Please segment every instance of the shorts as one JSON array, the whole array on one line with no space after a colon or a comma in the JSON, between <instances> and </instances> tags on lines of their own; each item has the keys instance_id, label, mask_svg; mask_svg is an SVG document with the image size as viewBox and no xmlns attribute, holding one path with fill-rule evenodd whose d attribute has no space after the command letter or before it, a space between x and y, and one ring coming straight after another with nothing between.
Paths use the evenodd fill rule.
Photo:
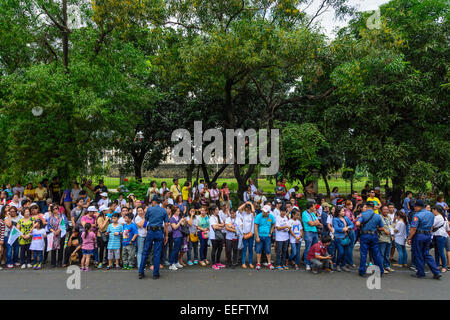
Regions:
<instances>
[{"instance_id":1,"label":"shorts","mask_svg":"<svg viewBox=\"0 0 450 320\"><path fill-rule=\"evenodd\" d=\"M447 252L450 252L450 237L447 237L446 241L445 248Z\"/></svg>"},{"instance_id":2,"label":"shorts","mask_svg":"<svg viewBox=\"0 0 450 320\"><path fill-rule=\"evenodd\" d=\"M94 254L94 250L96 249L88 250L82 249L82 254L85 255L92 255Z\"/></svg>"},{"instance_id":3,"label":"shorts","mask_svg":"<svg viewBox=\"0 0 450 320\"><path fill-rule=\"evenodd\" d=\"M108 260L119 259L120 259L120 249L108 249Z\"/></svg>"},{"instance_id":4,"label":"shorts","mask_svg":"<svg viewBox=\"0 0 450 320\"><path fill-rule=\"evenodd\" d=\"M257 254L261 254L262 252L263 247L264 247L264 251L266 254L270 254L271 252L271 237L267 237L260 237L260 242L258 243L259 242L255 242L255 250ZM256 241L256 237L255 240Z\"/></svg>"}]
</instances>

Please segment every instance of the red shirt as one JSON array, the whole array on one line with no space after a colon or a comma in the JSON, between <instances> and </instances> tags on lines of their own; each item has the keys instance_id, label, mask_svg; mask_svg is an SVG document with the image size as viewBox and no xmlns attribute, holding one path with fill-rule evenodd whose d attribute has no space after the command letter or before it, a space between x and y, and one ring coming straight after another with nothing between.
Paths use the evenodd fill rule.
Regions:
<instances>
[{"instance_id":1,"label":"red shirt","mask_svg":"<svg viewBox=\"0 0 450 320\"><path fill-rule=\"evenodd\" d=\"M319 242L311 246L310 250L308 252L307 256L307 260L310 260L315 258L316 254L320 255L321 256L326 256L327 254L327 250L320 240Z\"/></svg>"}]
</instances>

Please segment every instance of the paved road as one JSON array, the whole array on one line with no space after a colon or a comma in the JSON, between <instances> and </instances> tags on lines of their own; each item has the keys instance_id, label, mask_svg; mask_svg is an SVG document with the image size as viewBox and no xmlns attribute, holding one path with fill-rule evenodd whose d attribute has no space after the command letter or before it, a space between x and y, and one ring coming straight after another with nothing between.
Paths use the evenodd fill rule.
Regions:
<instances>
[{"instance_id":1,"label":"paved road","mask_svg":"<svg viewBox=\"0 0 450 320\"><path fill-rule=\"evenodd\" d=\"M231 300L246 299L358 299L448 299L450 276L446 274L438 281L431 278L430 272L427 279L415 279L410 276L411 272L405 269L385 276L381 279L381 289L368 290L365 279L358 276L356 271L350 273L312 274L303 270L271 271L267 269L259 271L236 269L225 269L218 271L197 267L189 267L178 271L162 270L160 279L156 281L149 277L139 281L136 271L96 270L89 272L81 272L81 290L68 290L66 283L69 276L64 269L20 270L0 270L0 299L108 299L210 299Z\"/></svg>"}]
</instances>

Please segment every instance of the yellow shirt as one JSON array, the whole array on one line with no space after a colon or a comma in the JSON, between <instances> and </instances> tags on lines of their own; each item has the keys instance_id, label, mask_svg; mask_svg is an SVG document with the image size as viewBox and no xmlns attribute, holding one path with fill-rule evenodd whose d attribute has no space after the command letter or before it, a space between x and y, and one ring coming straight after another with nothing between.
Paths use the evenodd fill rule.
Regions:
<instances>
[{"instance_id":1,"label":"yellow shirt","mask_svg":"<svg viewBox=\"0 0 450 320\"><path fill-rule=\"evenodd\" d=\"M32 198L35 194L35 189L25 189L24 192L24 197L28 196L32 196Z\"/></svg>"},{"instance_id":2,"label":"yellow shirt","mask_svg":"<svg viewBox=\"0 0 450 320\"><path fill-rule=\"evenodd\" d=\"M45 188L39 189L41 188L37 188L33 191L35 191L35 197L36 195L35 201L45 201L47 194L47 189ZM38 199L40 198L44 199L42 200Z\"/></svg>"},{"instance_id":3,"label":"yellow shirt","mask_svg":"<svg viewBox=\"0 0 450 320\"><path fill-rule=\"evenodd\" d=\"M189 199L189 191L188 187L184 186L182 189L182 199L186 201Z\"/></svg>"},{"instance_id":4,"label":"yellow shirt","mask_svg":"<svg viewBox=\"0 0 450 320\"><path fill-rule=\"evenodd\" d=\"M173 199L176 199L177 196L180 195L180 191L179 189L180 187L174 184L174 185L171 186L170 191L171 193L172 191Z\"/></svg>"},{"instance_id":5,"label":"yellow shirt","mask_svg":"<svg viewBox=\"0 0 450 320\"><path fill-rule=\"evenodd\" d=\"M369 197L368 196L367 201L371 201L375 203L374 204L377 206L381 206L381 201L376 197L373 198ZM379 212L379 210L377 209L373 211L378 214Z\"/></svg>"}]
</instances>

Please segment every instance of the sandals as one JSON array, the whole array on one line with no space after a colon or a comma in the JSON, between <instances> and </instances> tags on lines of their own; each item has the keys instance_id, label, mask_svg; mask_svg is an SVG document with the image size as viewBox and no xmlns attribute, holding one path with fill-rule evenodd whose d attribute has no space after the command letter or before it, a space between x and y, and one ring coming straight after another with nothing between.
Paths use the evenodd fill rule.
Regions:
<instances>
[{"instance_id":1,"label":"sandals","mask_svg":"<svg viewBox=\"0 0 450 320\"><path fill-rule=\"evenodd\" d=\"M250 269L254 269L254 268L253 264L249 264Z\"/></svg>"},{"instance_id":2,"label":"sandals","mask_svg":"<svg viewBox=\"0 0 450 320\"><path fill-rule=\"evenodd\" d=\"M242 264L242 268L244 269L248 269L247 268L246 264Z\"/></svg>"},{"instance_id":3,"label":"sandals","mask_svg":"<svg viewBox=\"0 0 450 320\"><path fill-rule=\"evenodd\" d=\"M277 270L283 270L285 269L281 266L276 267Z\"/></svg>"}]
</instances>

